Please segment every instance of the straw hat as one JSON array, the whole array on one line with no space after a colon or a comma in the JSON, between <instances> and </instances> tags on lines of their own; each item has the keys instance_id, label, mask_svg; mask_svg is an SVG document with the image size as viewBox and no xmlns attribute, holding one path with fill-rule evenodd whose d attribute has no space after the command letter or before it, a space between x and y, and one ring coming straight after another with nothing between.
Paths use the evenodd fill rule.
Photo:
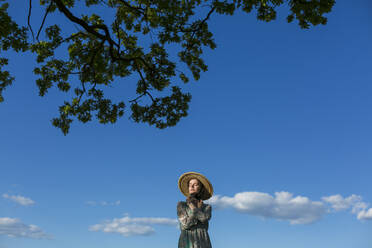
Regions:
<instances>
[{"instance_id":1,"label":"straw hat","mask_svg":"<svg viewBox=\"0 0 372 248\"><path fill-rule=\"evenodd\" d=\"M205 194L201 195L202 200L206 200L210 198L213 194L213 189L212 185L207 178L203 175L199 173L195 172L187 172L183 174L179 178L178 182L178 186L183 195L187 197L189 196L188 184L191 179L198 179L203 185L205 189Z\"/></svg>"}]
</instances>

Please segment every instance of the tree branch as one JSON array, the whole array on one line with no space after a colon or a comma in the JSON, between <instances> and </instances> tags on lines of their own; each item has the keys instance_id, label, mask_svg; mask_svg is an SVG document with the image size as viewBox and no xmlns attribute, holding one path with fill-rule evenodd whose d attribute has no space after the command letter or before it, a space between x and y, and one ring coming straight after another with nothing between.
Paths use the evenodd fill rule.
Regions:
<instances>
[{"instance_id":1,"label":"tree branch","mask_svg":"<svg viewBox=\"0 0 372 248\"><path fill-rule=\"evenodd\" d=\"M93 66L94 60L99 51L103 48L104 42L103 40L99 45L94 51L88 64L84 64L83 68L82 69L81 75L85 73L86 73L88 65L91 69L93 74L93 78L96 78L96 74L95 70ZM80 105L80 101L82 97L86 91L85 85L85 81L84 83L82 79L81 81L82 89L83 89L79 97L78 102ZM94 84L92 88L95 88L96 84L96 82L94 82Z\"/></svg>"},{"instance_id":2,"label":"tree branch","mask_svg":"<svg viewBox=\"0 0 372 248\"><path fill-rule=\"evenodd\" d=\"M30 22L31 14L32 4L32 0L29 0L29 5L28 20L28 26L31 32L33 39L34 41L35 37L34 39L34 33L31 26Z\"/></svg>"},{"instance_id":3,"label":"tree branch","mask_svg":"<svg viewBox=\"0 0 372 248\"><path fill-rule=\"evenodd\" d=\"M136 11L138 13L145 15L144 11L145 11L144 9L140 7L136 7L131 5L127 2L123 0L119 0L119 2L120 2L126 6L127 7L131 9Z\"/></svg>"},{"instance_id":4,"label":"tree branch","mask_svg":"<svg viewBox=\"0 0 372 248\"><path fill-rule=\"evenodd\" d=\"M91 26L83 20L79 18L78 18L71 13L62 2L61 0L51 0L55 2L60 12L61 12L71 21L81 26L89 33L95 36L100 39L104 42L107 41L109 44L109 51L111 59L115 62L115 61L119 60L127 62L130 62L140 58L139 57L129 58L129 59L114 55L114 44L118 49L120 46L120 44L117 44L111 37L108 29L106 25L102 24L98 24L92 25ZM104 35L100 33L95 30L97 28L102 30L106 33Z\"/></svg>"},{"instance_id":5,"label":"tree branch","mask_svg":"<svg viewBox=\"0 0 372 248\"><path fill-rule=\"evenodd\" d=\"M210 11L209 11L207 15L199 24L196 28L192 29L184 29L181 27L179 27L181 31L182 32L186 33L187 32L193 32L192 36L193 36L195 32L199 31L203 24L210 18L211 14L215 11L216 7L212 7Z\"/></svg>"},{"instance_id":6,"label":"tree branch","mask_svg":"<svg viewBox=\"0 0 372 248\"><path fill-rule=\"evenodd\" d=\"M134 99L129 101L130 102L137 102L137 100L141 98L145 95L146 95L146 92L145 92L139 96L138 97Z\"/></svg>"},{"instance_id":7,"label":"tree branch","mask_svg":"<svg viewBox=\"0 0 372 248\"><path fill-rule=\"evenodd\" d=\"M47 9L42 21L42 23L38 31L36 38L37 42L38 41L40 40L38 39L41 31L43 27L47 16L49 12L52 5L52 2L51 2Z\"/></svg>"}]
</instances>

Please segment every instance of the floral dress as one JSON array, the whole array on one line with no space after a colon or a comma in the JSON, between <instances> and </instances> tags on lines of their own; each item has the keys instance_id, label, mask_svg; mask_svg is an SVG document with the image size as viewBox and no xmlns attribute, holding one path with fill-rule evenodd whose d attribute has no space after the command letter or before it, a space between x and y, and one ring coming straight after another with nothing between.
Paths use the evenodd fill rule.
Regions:
<instances>
[{"instance_id":1,"label":"floral dress","mask_svg":"<svg viewBox=\"0 0 372 248\"><path fill-rule=\"evenodd\" d=\"M196 208L193 210L188 206L186 202L180 201L177 205L177 213L180 224L181 233L179 239L178 248L212 248L210 240L208 233L208 222L211 217L211 206L208 204L203 204L200 209Z\"/></svg>"}]
</instances>

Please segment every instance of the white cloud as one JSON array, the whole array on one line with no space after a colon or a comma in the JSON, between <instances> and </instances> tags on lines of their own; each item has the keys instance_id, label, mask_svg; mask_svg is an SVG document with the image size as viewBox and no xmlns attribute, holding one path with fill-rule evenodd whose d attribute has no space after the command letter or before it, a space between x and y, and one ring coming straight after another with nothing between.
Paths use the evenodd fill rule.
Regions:
<instances>
[{"instance_id":1,"label":"white cloud","mask_svg":"<svg viewBox=\"0 0 372 248\"><path fill-rule=\"evenodd\" d=\"M24 206L33 205L35 203L32 199L24 197L25 196L16 195L18 196L14 195L2 194L3 198L12 200L13 201Z\"/></svg>"},{"instance_id":2,"label":"white cloud","mask_svg":"<svg viewBox=\"0 0 372 248\"><path fill-rule=\"evenodd\" d=\"M102 202L91 201L87 201L86 204L93 206L99 205L104 206L116 206L120 205L120 200L118 200L114 202L100 201Z\"/></svg>"},{"instance_id":3,"label":"white cloud","mask_svg":"<svg viewBox=\"0 0 372 248\"><path fill-rule=\"evenodd\" d=\"M93 225L89 227L89 231L101 231L107 233L118 233L126 237L130 236L141 235L152 235L155 231L151 225L159 225L178 226L178 219L162 218L146 217L136 218L132 218L127 215L122 218L115 218L112 220L105 221L104 223L100 224Z\"/></svg>"},{"instance_id":4,"label":"white cloud","mask_svg":"<svg viewBox=\"0 0 372 248\"><path fill-rule=\"evenodd\" d=\"M28 225L23 223L18 219L14 218L2 217L4 218L0 218L0 235L5 235L9 237L22 237L38 239L46 238L51 240L52 236L45 233L37 226L32 224Z\"/></svg>"},{"instance_id":5,"label":"white cloud","mask_svg":"<svg viewBox=\"0 0 372 248\"><path fill-rule=\"evenodd\" d=\"M354 194L348 197L344 197L338 194L324 197L321 198L323 202L319 201L311 201L308 197L298 196L294 197L290 192L276 192L274 197L267 193L259 192L240 192L231 197L218 195L214 196L206 202L212 205L214 209L233 208L239 212L267 218L272 218L280 220L286 220L293 224L305 224L314 222L322 218L327 212L331 212L328 207L336 212L351 209L351 213L355 214L358 220L372 220L372 208L366 209L368 208L368 204L362 201L362 197Z\"/></svg>"},{"instance_id":6,"label":"white cloud","mask_svg":"<svg viewBox=\"0 0 372 248\"><path fill-rule=\"evenodd\" d=\"M363 197L354 194L346 198L342 197L341 195L337 194L338 195L334 195L326 197L322 197L322 200L326 202L331 204L331 206L335 211L339 211L346 210L352 207L359 202L361 202L362 198Z\"/></svg>"},{"instance_id":7,"label":"white cloud","mask_svg":"<svg viewBox=\"0 0 372 248\"><path fill-rule=\"evenodd\" d=\"M276 192L274 197L269 194L260 192L239 192L233 197L221 196L217 195L212 197L209 201L206 201L218 209L231 207L242 213L245 213L266 218L271 218L288 221L292 224L305 224L314 222L320 219L326 212L326 208L322 202L309 200L307 197L299 196L293 197L293 194L286 192Z\"/></svg>"},{"instance_id":8,"label":"white cloud","mask_svg":"<svg viewBox=\"0 0 372 248\"><path fill-rule=\"evenodd\" d=\"M372 208L367 209L369 210L362 210L357 213L357 219L362 220L372 220Z\"/></svg>"},{"instance_id":9,"label":"white cloud","mask_svg":"<svg viewBox=\"0 0 372 248\"><path fill-rule=\"evenodd\" d=\"M358 202L357 201L354 205L353 203L352 210L351 212L354 214L357 214L362 211L367 209L368 205L368 204L362 201Z\"/></svg>"},{"instance_id":10,"label":"white cloud","mask_svg":"<svg viewBox=\"0 0 372 248\"><path fill-rule=\"evenodd\" d=\"M362 201L362 197L358 195L354 195L354 194L346 198L342 197L341 195L337 194L338 195L334 195L322 198L324 202L330 203L332 208L337 211L346 210L347 210L351 208L351 213L356 215L358 220L372 220L372 208L368 209L368 204Z\"/></svg>"}]
</instances>

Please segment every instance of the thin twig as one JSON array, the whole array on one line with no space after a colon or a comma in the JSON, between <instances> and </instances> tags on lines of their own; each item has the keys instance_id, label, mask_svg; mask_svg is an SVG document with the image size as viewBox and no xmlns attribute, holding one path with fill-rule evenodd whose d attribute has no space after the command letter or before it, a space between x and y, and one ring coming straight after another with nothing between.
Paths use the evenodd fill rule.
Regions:
<instances>
[{"instance_id":1,"label":"thin twig","mask_svg":"<svg viewBox=\"0 0 372 248\"><path fill-rule=\"evenodd\" d=\"M40 40L38 39L41 31L43 27L47 16L49 12L52 5L52 2L51 2L47 9L43 18L42 23L38 31L36 38L37 42L38 41Z\"/></svg>"},{"instance_id":2,"label":"thin twig","mask_svg":"<svg viewBox=\"0 0 372 248\"><path fill-rule=\"evenodd\" d=\"M113 61L121 60L123 61L130 62L135 60L139 58L138 57L130 58L129 59L114 55L114 46L119 47L120 45L115 42L111 37L108 29L106 25L102 24L100 24L90 25L83 20L73 15L66 7L61 0L53 0L56 4L60 12L61 12L71 21L78 24L84 28L87 32L95 36L103 41L103 42L108 41L109 45L109 50L110 56ZM99 29L104 31L105 35L102 34L96 31L96 29Z\"/></svg>"},{"instance_id":3,"label":"thin twig","mask_svg":"<svg viewBox=\"0 0 372 248\"><path fill-rule=\"evenodd\" d=\"M145 95L146 95L146 92L145 92L139 96L138 97L134 99L129 101L130 102L137 102L137 100L141 98Z\"/></svg>"},{"instance_id":4,"label":"thin twig","mask_svg":"<svg viewBox=\"0 0 372 248\"><path fill-rule=\"evenodd\" d=\"M35 40L33 31L30 23L31 13L32 6L32 2L31 1L33 0L29 0L29 6L28 21L28 26L31 32L33 38L33 42Z\"/></svg>"},{"instance_id":5,"label":"thin twig","mask_svg":"<svg viewBox=\"0 0 372 248\"><path fill-rule=\"evenodd\" d=\"M114 23L116 30L118 39L118 43L120 45L117 47L118 51L118 54L120 54L121 36L120 38L120 25L115 19Z\"/></svg>"},{"instance_id":6,"label":"thin twig","mask_svg":"<svg viewBox=\"0 0 372 248\"><path fill-rule=\"evenodd\" d=\"M131 5L127 2L123 0L118 0L127 7L133 10L137 11L137 13L144 14L145 14L144 11L145 11L144 9L140 7L136 7Z\"/></svg>"}]
</instances>

